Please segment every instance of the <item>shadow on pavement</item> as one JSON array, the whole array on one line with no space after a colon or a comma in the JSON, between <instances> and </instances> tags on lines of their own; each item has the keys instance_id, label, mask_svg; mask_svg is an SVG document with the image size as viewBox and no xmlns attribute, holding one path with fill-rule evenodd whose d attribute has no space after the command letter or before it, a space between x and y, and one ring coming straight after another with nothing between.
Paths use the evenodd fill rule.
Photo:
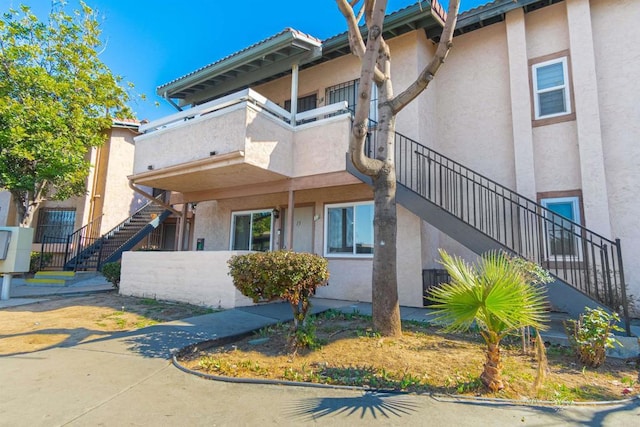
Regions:
<instances>
[{"instance_id":1,"label":"shadow on pavement","mask_svg":"<svg viewBox=\"0 0 640 427\"><path fill-rule=\"evenodd\" d=\"M401 417L405 415L409 415L416 411L418 405L403 395L388 393L368 392L363 395L356 397L331 397L307 399L294 403L295 407L291 409L287 415L293 418L297 418L301 421L309 421L314 420L331 415L337 415L358 416L362 419L368 415L374 419L383 418L388 419L392 417Z\"/></svg>"},{"instance_id":2,"label":"shadow on pavement","mask_svg":"<svg viewBox=\"0 0 640 427\"><path fill-rule=\"evenodd\" d=\"M36 337L42 335L56 335L65 336L58 341L42 347L37 347L32 350L0 354L0 357L5 357L31 353L61 347L72 347L81 343L90 337L94 337L100 335L110 335L113 333L104 331L84 328L57 328L55 329L43 329L26 332L13 334L0 334L0 340L5 339L10 339L20 337Z\"/></svg>"},{"instance_id":3,"label":"shadow on pavement","mask_svg":"<svg viewBox=\"0 0 640 427\"><path fill-rule=\"evenodd\" d=\"M558 421L558 425L569 425L577 423L581 425L593 426L616 425L615 420L608 419L609 416L624 416L635 415L640 423L640 400L636 398L632 400L624 401L619 404L595 405L581 405L577 406L567 405L563 405L545 406L539 403L522 401L522 405L507 401L501 401L497 399L493 401L479 400L475 401L471 400L457 400L455 396L448 398L441 398L434 396L434 400L443 402L446 401L461 405L472 407L476 407L481 406L498 409L516 409L521 412L525 411L530 414L524 415L520 421L529 425L536 425L534 420L526 418L529 417L534 417L539 414L545 414L546 423L537 425L548 425L548 416L553 418ZM636 410L635 413L622 414L625 412L633 411Z\"/></svg>"}]
</instances>

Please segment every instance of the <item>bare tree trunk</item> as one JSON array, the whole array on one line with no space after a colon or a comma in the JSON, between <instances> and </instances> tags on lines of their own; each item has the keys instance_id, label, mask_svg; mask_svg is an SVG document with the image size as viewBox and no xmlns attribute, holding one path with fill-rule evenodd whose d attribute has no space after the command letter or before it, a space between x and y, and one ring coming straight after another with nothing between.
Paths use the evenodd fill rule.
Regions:
<instances>
[{"instance_id":1,"label":"bare tree trunk","mask_svg":"<svg viewBox=\"0 0 640 427\"><path fill-rule=\"evenodd\" d=\"M374 328L384 336L401 336L401 325L398 294L396 261L397 257L396 239L397 231L396 194L396 181L393 166L385 165L380 174L373 179L374 185L374 253L372 283L372 315Z\"/></svg>"},{"instance_id":2,"label":"bare tree trunk","mask_svg":"<svg viewBox=\"0 0 640 427\"><path fill-rule=\"evenodd\" d=\"M336 0L339 10L346 19L351 50L361 61L360 85L349 150L352 163L362 173L372 178L374 189L374 250L372 288L372 313L374 328L384 336L401 336L401 328L397 276L397 250L396 246L397 228L395 156L395 116L428 86L449 52L457 18L459 0L450 0L448 15L439 44L433 59L420 74L415 82L394 99L390 72L391 60L389 48L383 37L383 25L387 0ZM378 106L378 140L383 142L376 147L373 158L365 155L364 149L368 128L371 88L375 83L379 91ZM366 45L358 25L363 16L368 30ZM354 13L354 7L362 3L359 14Z\"/></svg>"}]
</instances>

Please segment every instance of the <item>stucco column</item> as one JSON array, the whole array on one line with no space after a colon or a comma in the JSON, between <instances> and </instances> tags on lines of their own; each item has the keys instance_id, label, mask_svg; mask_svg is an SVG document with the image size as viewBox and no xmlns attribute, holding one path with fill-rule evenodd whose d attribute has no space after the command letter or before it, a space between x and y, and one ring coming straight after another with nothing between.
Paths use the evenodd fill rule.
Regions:
<instances>
[{"instance_id":1,"label":"stucco column","mask_svg":"<svg viewBox=\"0 0 640 427\"><path fill-rule=\"evenodd\" d=\"M524 12L522 8L518 8L506 13L506 24L510 89L510 94L516 182L516 192L535 200L536 196L535 170L532 127L531 106L527 52L526 35Z\"/></svg>"},{"instance_id":2,"label":"stucco column","mask_svg":"<svg viewBox=\"0 0 640 427\"><path fill-rule=\"evenodd\" d=\"M587 227L607 237L611 236L611 227L608 206L608 198L603 149L595 58L589 0L567 0L566 2L572 69L577 131L580 159L584 214Z\"/></svg>"},{"instance_id":3,"label":"stucco column","mask_svg":"<svg viewBox=\"0 0 640 427\"><path fill-rule=\"evenodd\" d=\"M179 223L178 233L176 245L176 251L183 251L183 245L186 228L186 222L188 206L188 203L184 202L182 208L181 215L178 219Z\"/></svg>"},{"instance_id":4,"label":"stucco column","mask_svg":"<svg viewBox=\"0 0 640 427\"><path fill-rule=\"evenodd\" d=\"M287 228L286 232L287 237L286 248L288 250L293 250L293 229L294 207L295 204L294 199L294 191L290 188L288 196L287 219Z\"/></svg>"}]
</instances>

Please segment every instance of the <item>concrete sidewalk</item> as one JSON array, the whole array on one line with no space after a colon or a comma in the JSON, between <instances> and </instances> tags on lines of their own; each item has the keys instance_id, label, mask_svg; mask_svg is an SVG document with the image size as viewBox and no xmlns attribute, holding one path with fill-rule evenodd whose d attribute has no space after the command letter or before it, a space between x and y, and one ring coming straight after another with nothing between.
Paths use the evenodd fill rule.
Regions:
<instances>
[{"instance_id":1,"label":"concrete sidewalk","mask_svg":"<svg viewBox=\"0 0 640 427\"><path fill-rule=\"evenodd\" d=\"M113 290L113 286L103 276L98 273L92 272L78 272L76 278L63 285L54 285L48 284L44 285L32 284L28 284L23 278L15 277L11 280L10 299L6 300L0 300L0 309L4 308L30 304L47 300L52 296L56 296L73 295L106 292Z\"/></svg>"},{"instance_id":2,"label":"concrete sidewalk","mask_svg":"<svg viewBox=\"0 0 640 427\"><path fill-rule=\"evenodd\" d=\"M288 304L280 303L233 309L118 334L74 346L0 358L0 383L5 391L0 402L0 426L69 425L260 425L306 425L322 423L334 425L366 425L376 421L389 425L451 425L462 426L493 425L632 425L640 416L638 401L600 407L562 407L524 406L507 403L412 395L368 393L356 390L327 389L227 383L205 380L182 372L170 364L169 355L177 349L204 340L245 332L292 318ZM370 304L315 299L313 312L331 308L366 313ZM422 309L402 309L403 318L423 321L428 312Z\"/></svg>"}]
</instances>

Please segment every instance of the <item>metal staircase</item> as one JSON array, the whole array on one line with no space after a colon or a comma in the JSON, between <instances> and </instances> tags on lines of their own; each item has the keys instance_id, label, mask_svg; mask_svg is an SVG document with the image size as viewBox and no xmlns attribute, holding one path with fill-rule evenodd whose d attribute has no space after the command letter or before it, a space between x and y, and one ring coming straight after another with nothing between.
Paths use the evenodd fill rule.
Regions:
<instances>
[{"instance_id":1,"label":"metal staircase","mask_svg":"<svg viewBox=\"0 0 640 427\"><path fill-rule=\"evenodd\" d=\"M573 315L581 313L585 306L595 307L600 304L623 315L629 333L629 319L620 243L619 239L610 240L549 210L541 205L454 161L396 132L395 139L395 161L398 186L396 196L398 203L468 248L478 254L495 249L502 249L537 263L549 271L556 279L548 288L548 295L554 306ZM364 150L370 156L377 151L376 131L373 127ZM370 178L359 173L347 157L347 170L365 182L371 182Z\"/></svg>"},{"instance_id":2,"label":"metal staircase","mask_svg":"<svg viewBox=\"0 0 640 427\"><path fill-rule=\"evenodd\" d=\"M78 230L67 238L67 247L71 246L72 250L67 250L63 269L76 271L81 270L99 270L103 264L119 260L124 252L132 249L167 218L171 212L153 201L149 202L128 218L100 237L96 238L82 239L78 238L83 232L84 227ZM159 199L164 196L160 194Z\"/></svg>"}]
</instances>

